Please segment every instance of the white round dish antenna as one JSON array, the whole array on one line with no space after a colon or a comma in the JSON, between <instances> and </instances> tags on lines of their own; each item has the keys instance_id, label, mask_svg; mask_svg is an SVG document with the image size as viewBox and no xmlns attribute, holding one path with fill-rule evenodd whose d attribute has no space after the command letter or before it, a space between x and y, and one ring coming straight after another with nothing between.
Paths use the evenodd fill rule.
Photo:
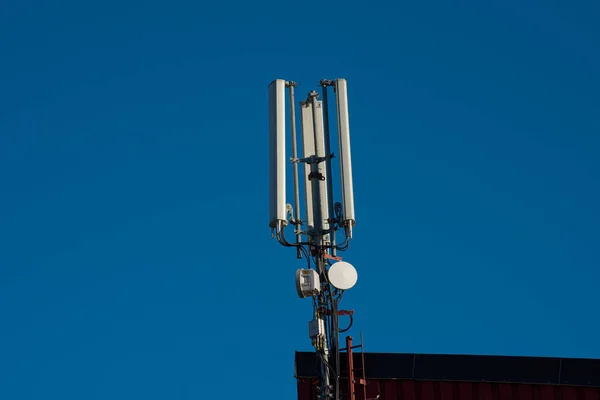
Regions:
<instances>
[{"instance_id":1,"label":"white round dish antenna","mask_svg":"<svg viewBox=\"0 0 600 400\"><path fill-rule=\"evenodd\" d=\"M330 281L333 286L338 289L342 290L346 290L352 288L356 284L358 276L356 270L349 262L340 261L335 263L329 268L328 275Z\"/></svg>"}]
</instances>

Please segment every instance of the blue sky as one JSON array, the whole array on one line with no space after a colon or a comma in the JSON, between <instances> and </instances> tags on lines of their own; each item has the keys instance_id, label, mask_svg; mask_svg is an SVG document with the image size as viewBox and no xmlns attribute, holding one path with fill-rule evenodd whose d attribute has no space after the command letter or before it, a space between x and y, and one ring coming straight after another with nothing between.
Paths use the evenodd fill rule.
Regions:
<instances>
[{"instance_id":1,"label":"blue sky","mask_svg":"<svg viewBox=\"0 0 600 400\"><path fill-rule=\"evenodd\" d=\"M597 284L599 277L600 211L599 25L600 7L595 1L555 2L413 2L263 3L46 2L32 1L7 3L0 14L0 228L0 397L8 399L176 399L264 397L266 388L278 398L294 398L293 351L310 349L306 323L311 319L311 302L296 297L293 276L303 263L271 239L268 223L267 84L276 77L301 82L297 92L303 96L322 78L346 77L349 87L357 223L353 243L344 257L357 267L360 279L341 305L357 312L353 336L363 330L368 351L600 357Z\"/></svg>"}]
</instances>

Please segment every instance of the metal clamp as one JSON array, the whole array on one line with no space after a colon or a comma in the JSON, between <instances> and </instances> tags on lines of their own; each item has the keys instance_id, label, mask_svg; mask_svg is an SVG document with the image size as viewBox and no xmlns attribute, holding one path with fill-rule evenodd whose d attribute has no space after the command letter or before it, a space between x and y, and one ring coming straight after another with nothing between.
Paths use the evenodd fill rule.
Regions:
<instances>
[{"instance_id":1,"label":"metal clamp","mask_svg":"<svg viewBox=\"0 0 600 400\"><path fill-rule=\"evenodd\" d=\"M308 180L318 179L322 181L325 181L326 178L324 177L322 173L318 172L310 172L308 176Z\"/></svg>"}]
</instances>

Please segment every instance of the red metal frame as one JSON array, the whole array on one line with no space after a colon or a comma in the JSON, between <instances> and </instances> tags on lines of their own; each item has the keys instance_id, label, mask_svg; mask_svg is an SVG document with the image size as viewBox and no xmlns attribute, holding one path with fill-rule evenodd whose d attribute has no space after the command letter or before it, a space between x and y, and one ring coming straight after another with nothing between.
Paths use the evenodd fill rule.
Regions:
<instances>
[{"instance_id":1,"label":"red metal frame","mask_svg":"<svg viewBox=\"0 0 600 400\"><path fill-rule=\"evenodd\" d=\"M348 336L346 338L346 347L347 357L348 371L349 393L349 400L356 400L354 385L355 380L354 377L354 367L352 347L352 337Z\"/></svg>"},{"instance_id":2,"label":"red metal frame","mask_svg":"<svg viewBox=\"0 0 600 400\"><path fill-rule=\"evenodd\" d=\"M352 337L350 336L346 337L346 347L348 370L349 400L356 400L357 391L356 386L362 386L362 400L368 400L367 395L367 384L365 368L364 353L364 348L362 340L362 333L361 335L361 344L354 346L352 344ZM354 366L353 348L361 348L361 366L357 370ZM360 371L360 376L357 381L355 374L356 371Z\"/></svg>"}]
</instances>

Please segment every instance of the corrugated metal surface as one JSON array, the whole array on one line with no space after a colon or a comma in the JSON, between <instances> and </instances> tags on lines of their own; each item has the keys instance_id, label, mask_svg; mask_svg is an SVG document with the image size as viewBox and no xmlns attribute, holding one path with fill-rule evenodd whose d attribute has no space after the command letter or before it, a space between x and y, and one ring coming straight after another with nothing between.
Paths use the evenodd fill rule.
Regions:
<instances>
[{"instance_id":1,"label":"corrugated metal surface","mask_svg":"<svg viewBox=\"0 0 600 400\"><path fill-rule=\"evenodd\" d=\"M365 369L367 380L367 399L374 399L379 395L379 400L600 400L600 360L532 357L471 356L373 353L365 353ZM295 375L297 379L299 400L317 400L316 360L313 352L296 352ZM348 391L346 356L342 353L340 385L344 400ZM354 354L355 368L361 368L359 354ZM361 390L356 390L358 400L365 400Z\"/></svg>"},{"instance_id":2,"label":"corrugated metal surface","mask_svg":"<svg viewBox=\"0 0 600 400\"><path fill-rule=\"evenodd\" d=\"M374 399L379 394L379 400L600 400L600 390L595 387L583 387L560 385L518 384L504 383L423 381L407 380L369 380L367 399ZM301 378L297 380L299 400L317 400L317 380L313 378ZM365 400L360 390L357 394L357 400ZM345 381L343 393L347 391Z\"/></svg>"},{"instance_id":3,"label":"corrugated metal surface","mask_svg":"<svg viewBox=\"0 0 600 400\"><path fill-rule=\"evenodd\" d=\"M466 355L401 354L389 353L365 353L366 378L381 379L405 379L425 381L460 381L500 383L518 383L559 384L577 386L589 386L600 387L600 359L588 359L533 357L486 356ZM317 366L315 354L311 352L297 352L295 359L295 377L300 378L316 377ZM346 365L346 353L341 353L341 368L343 372ZM354 363L357 367L361 360L360 354L354 353Z\"/></svg>"}]
</instances>

